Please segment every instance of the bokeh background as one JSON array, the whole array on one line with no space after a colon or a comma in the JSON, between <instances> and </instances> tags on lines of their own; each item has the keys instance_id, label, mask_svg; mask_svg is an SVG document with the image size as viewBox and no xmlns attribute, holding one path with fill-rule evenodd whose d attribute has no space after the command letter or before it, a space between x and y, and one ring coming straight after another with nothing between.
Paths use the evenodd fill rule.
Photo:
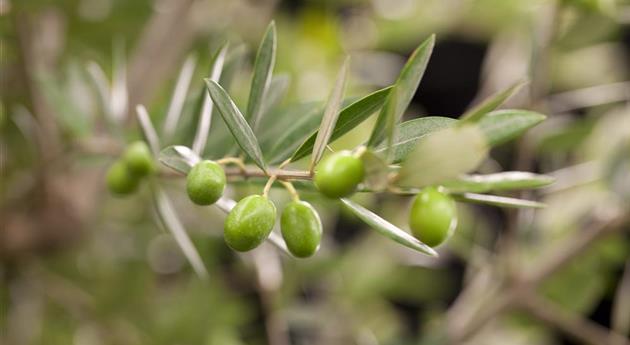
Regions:
<instances>
[{"instance_id":1,"label":"bokeh background","mask_svg":"<svg viewBox=\"0 0 630 345\"><path fill-rule=\"evenodd\" d=\"M0 75L2 99L0 117L0 343L56 345L155 344L174 345L301 344L626 344L630 323L630 244L628 216L630 191L630 0L287 0L0 0ZM542 210L507 210L486 206L459 205L460 220L456 235L440 249L439 259L423 257L373 233L336 203L305 193L321 214L326 233L318 255L306 260L288 258L267 244L248 255L237 254L225 246L221 234L224 215L215 209L196 207L186 198L181 179L163 182L210 275L205 283L194 274L173 239L158 220L148 187L126 200L109 196L103 183L104 172L127 141L141 137L131 109L145 103L155 124L163 121L180 67L189 56L197 62L176 142L190 145L194 131L196 103L214 51L227 39L243 59L233 58L228 89L242 109L248 93L254 54L267 24L274 19L278 29L278 57L274 74L284 74L291 82L276 112L327 98L344 55L351 55L352 67L348 94L356 96L392 84L410 52L433 32L438 40L425 76L406 116L431 115L457 117L473 103L526 77L531 82L508 105L547 113L548 119L521 139L494 150L480 171L525 170L549 174L557 179L550 187L516 195L547 203ZM362 194L355 198L395 224L405 227L409 198ZM531 271L542 276L537 285L523 287L535 291L539 299L522 306L495 310L495 300ZM123 120L119 134L104 121L103 90L93 81L96 74L110 89L111 112ZM231 139L217 117L207 145L211 153L229 149ZM364 141L374 121L367 121L334 144L334 148L352 147ZM260 190L260 184L230 189L234 199ZM281 205L288 197L279 189L271 195Z\"/></svg>"}]
</instances>

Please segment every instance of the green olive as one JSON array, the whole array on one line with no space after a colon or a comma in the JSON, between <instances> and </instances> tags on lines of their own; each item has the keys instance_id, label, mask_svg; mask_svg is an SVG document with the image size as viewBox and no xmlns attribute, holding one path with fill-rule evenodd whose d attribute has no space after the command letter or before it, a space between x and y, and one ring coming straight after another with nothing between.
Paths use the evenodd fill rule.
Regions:
<instances>
[{"instance_id":1,"label":"green olive","mask_svg":"<svg viewBox=\"0 0 630 345\"><path fill-rule=\"evenodd\" d=\"M434 247L442 243L451 236L456 226L457 222L456 206L454 200L449 196L433 187L427 187L420 192L415 198L412 205L409 218L409 224L413 234L416 238L428 245Z\"/></svg>"},{"instance_id":2,"label":"green olive","mask_svg":"<svg viewBox=\"0 0 630 345\"><path fill-rule=\"evenodd\" d=\"M135 191L139 185L139 181L138 177L130 172L126 163L122 160L118 160L109 168L106 177L106 181L109 189L113 194L120 195L126 195L131 193Z\"/></svg>"},{"instance_id":3,"label":"green olive","mask_svg":"<svg viewBox=\"0 0 630 345\"><path fill-rule=\"evenodd\" d=\"M251 195L238 202L228 215L225 221L224 228L224 237L227 244L233 249L237 251L248 251L253 249L260 245L270 234L274 226L276 218L276 207L268 198L260 195Z\"/></svg>"},{"instance_id":4,"label":"green olive","mask_svg":"<svg viewBox=\"0 0 630 345\"><path fill-rule=\"evenodd\" d=\"M363 163L360 158L356 157L349 151L341 151L324 158L318 165L315 171L314 182L319 191L326 196L332 198L339 198L347 196L354 192L358 184L362 182L365 173Z\"/></svg>"},{"instance_id":5,"label":"green olive","mask_svg":"<svg viewBox=\"0 0 630 345\"><path fill-rule=\"evenodd\" d=\"M322 234L322 226L321 221L317 212L309 203L302 201L294 201L287 204L282 213L281 218L281 231L285 242L289 250L294 256L302 258L312 256L318 249Z\"/></svg>"},{"instance_id":6,"label":"green olive","mask_svg":"<svg viewBox=\"0 0 630 345\"><path fill-rule=\"evenodd\" d=\"M202 205L210 205L216 202L223 194L226 183L226 178L224 170L220 165L213 161L206 160L196 164L189 172L187 178L186 190L189 197L195 204Z\"/></svg>"},{"instance_id":7,"label":"green olive","mask_svg":"<svg viewBox=\"0 0 630 345\"><path fill-rule=\"evenodd\" d=\"M136 141L128 146L123 154L123 159L126 163L130 172L140 177L146 176L147 175L154 171L155 167L154 159L150 150L146 143L142 141Z\"/></svg>"}]
</instances>

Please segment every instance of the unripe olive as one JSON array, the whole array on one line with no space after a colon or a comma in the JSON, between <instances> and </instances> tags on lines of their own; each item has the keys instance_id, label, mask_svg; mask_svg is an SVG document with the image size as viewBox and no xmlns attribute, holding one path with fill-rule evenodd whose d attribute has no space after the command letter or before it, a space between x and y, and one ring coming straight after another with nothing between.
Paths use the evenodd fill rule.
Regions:
<instances>
[{"instance_id":1,"label":"unripe olive","mask_svg":"<svg viewBox=\"0 0 630 345\"><path fill-rule=\"evenodd\" d=\"M190 171L188 174L186 187L189 198L195 203L199 205L210 205L214 203L222 196L226 183L226 178L224 170L220 165L213 161L206 160L196 164Z\"/></svg>"},{"instance_id":2,"label":"unripe olive","mask_svg":"<svg viewBox=\"0 0 630 345\"><path fill-rule=\"evenodd\" d=\"M285 242L289 250L294 256L302 258L312 256L318 249L322 234L322 226L321 221L317 212L309 203L302 201L294 201L287 204L284 209L281 216L281 231Z\"/></svg>"},{"instance_id":3,"label":"unripe olive","mask_svg":"<svg viewBox=\"0 0 630 345\"><path fill-rule=\"evenodd\" d=\"M363 163L360 158L356 157L349 151L341 151L324 158L318 165L315 171L314 182L319 191L326 196L332 198L339 198L347 196L353 193L359 183L363 180L365 172Z\"/></svg>"},{"instance_id":4,"label":"unripe olive","mask_svg":"<svg viewBox=\"0 0 630 345\"><path fill-rule=\"evenodd\" d=\"M413 234L416 238L428 245L434 247L442 243L451 236L456 226L457 222L456 206L454 200L446 194L439 191L433 187L427 187L420 192L415 198L412 205L409 218L409 224Z\"/></svg>"},{"instance_id":5,"label":"unripe olive","mask_svg":"<svg viewBox=\"0 0 630 345\"><path fill-rule=\"evenodd\" d=\"M123 159L126 163L130 172L140 177L150 174L155 168L155 163L151 151L145 142L141 141L137 141L130 144L125 150L123 154Z\"/></svg>"},{"instance_id":6,"label":"unripe olive","mask_svg":"<svg viewBox=\"0 0 630 345\"><path fill-rule=\"evenodd\" d=\"M228 215L225 221L224 228L224 237L227 244L233 249L237 251L248 251L257 247L268 237L272 230L276 219L276 207L268 198L260 195L251 195L238 202Z\"/></svg>"},{"instance_id":7,"label":"unripe olive","mask_svg":"<svg viewBox=\"0 0 630 345\"><path fill-rule=\"evenodd\" d=\"M126 163L122 160L118 160L110 167L107 173L106 178L107 185L109 189L113 194L120 195L125 195L129 194L133 192L137 189L139 182L138 177L130 172Z\"/></svg>"}]
</instances>

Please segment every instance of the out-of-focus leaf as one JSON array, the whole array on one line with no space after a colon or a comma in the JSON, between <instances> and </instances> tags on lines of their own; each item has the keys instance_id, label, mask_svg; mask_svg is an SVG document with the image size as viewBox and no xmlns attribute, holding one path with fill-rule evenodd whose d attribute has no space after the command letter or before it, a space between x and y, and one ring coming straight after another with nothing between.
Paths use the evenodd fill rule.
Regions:
<instances>
[{"instance_id":1,"label":"out-of-focus leaf","mask_svg":"<svg viewBox=\"0 0 630 345\"><path fill-rule=\"evenodd\" d=\"M614 304L612 314L612 330L623 336L630 336L630 260L627 260L623 276L618 286L616 291Z\"/></svg>"},{"instance_id":2,"label":"out-of-focus leaf","mask_svg":"<svg viewBox=\"0 0 630 345\"><path fill-rule=\"evenodd\" d=\"M208 280L208 273L202 260L178 217L170 199L164 191L156 185L154 189L154 199L156 204L157 212L165 227L171 232L177 243L200 279Z\"/></svg>"},{"instance_id":3,"label":"out-of-focus leaf","mask_svg":"<svg viewBox=\"0 0 630 345\"><path fill-rule=\"evenodd\" d=\"M266 114L279 104L285 96L288 90L290 83L290 76L286 74L282 74L277 76L272 79L267 93L263 102L263 107L262 111L261 118L265 117Z\"/></svg>"},{"instance_id":4,"label":"out-of-focus leaf","mask_svg":"<svg viewBox=\"0 0 630 345\"><path fill-rule=\"evenodd\" d=\"M175 170L184 174L188 174L188 173L193 166L201 160L201 159L196 153L186 146L175 145L173 146L169 146L165 148L160 152L159 157L159 161L165 165Z\"/></svg>"},{"instance_id":5,"label":"out-of-focus leaf","mask_svg":"<svg viewBox=\"0 0 630 345\"><path fill-rule=\"evenodd\" d=\"M494 94L481 102L481 103L475 106L464 113L461 117L462 123L475 122L479 121L484 115L491 111L495 110L511 97L519 91L527 82L521 81L516 83L507 89Z\"/></svg>"},{"instance_id":6,"label":"out-of-focus leaf","mask_svg":"<svg viewBox=\"0 0 630 345\"><path fill-rule=\"evenodd\" d=\"M241 148L262 170L266 171L266 164L263 158L262 152L256 137L244 118L236 105L232 100L224 89L213 80L205 79L207 86L212 99L233 136Z\"/></svg>"},{"instance_id":7,"label":"out-of-focus leaf","mask_svg":"<svg viewBox=\"0 0 630 345\"><path fill-rule=\"evenodd\" d=\"M428 39L423 42L412 54L403 68L395 84L396 92L396 99L395 106L389 106L385 105L380 112L368 143L368 147L374 147L380 143L386 135L388 122L398 123L407 108L417 89L424 74L435 43L435 35L431 35ZM392 101L388 99L387 102Z\"/></svg>"},{"instance_id":8,"label":"out-of-focus leaf","mask_svg":"<svg viewBox=\"0 0 630 345\"><path fill-rule=\"evenodd\" d=\"M483 204L501 207L514 208L544 208L546 205L543 203L527 200L493 195L470 193L464 193L460 194L452 194L453 198L458 201L472 203Z\"/></svg>"},{"instance_id":9,"label":"out-of-focus leaf","mask_svg":"<svg viewBox=\"0 0 630 345\"><path fill-rule=\"evenodd\" d=\"M232 48L227 55L222 74L221 75L219 84L229 91L232 83L234 81L235 77L242 68L245 62L248 52L248 48L246 44L241 43Z\"/></svg>"},{"instance_id":10,"label":"out-of-focus leaf","mask_svg":"<svg viewBox=\"0 0 630 345\"><path fill-rule=\"evenodd\" d=\"M112 115L118 123L124 122L128 112L128 107L129 97L127 85L128 85L127 78L127 64L124 44L122 40L117 40L114 45L113 50L113 74L111 87L110 108L112 112Z\"/></svg>"},{"instance_id":11,"label":"out-of-focus leaf","mask_svg":"<svg viewBox=\"0 0 630 345\"><path fill-rule=\"evenodd\" d=\"M458 121L454 119L445 117L424 117L404 122L398 125L397 134L393 143L392 144L392 152L391 161L394 163L398 163L406 158L409 153L415 146L420 138L435 131L441 130L450 126L451 126ZM382 153L386 151L386 143L381 143L374 151L378 153Z\"/></svg>"},{"instance_id":12,"label":"out-of-focus leaf","mask_svg":"<svg viewBox=\"0 0 630 345\"><path fill-rule=\"evenodd\" d=\"M348 199L342 197L341 201L348 207L348 209L360 219L380 234L391 239L396 242L410 248L425 254L436 257L438 256L437 252L408 233L385 220L371 211Z\"/></svg>"},{"instance_id":13,"label":"out-of-focus leaf","mask_svg":"<svg viewBox=\"0 0 630 345\"><path fill-rule=\"evenodd\" d=\"M157 157L159 154L160 148L160 144L158 136L156 131L152 123L149 115L146 109L143 105L139 105L136 107L137 117L141 128L145 138L154 156Z\"/></svg>"},{"instance_id":14,"label":"out-of-focus leaf","mask_svg":"<svg viewBox=\"0 0 630 345\"><path fill-rule=\"evenodd\" d=\"M274 142L274 144L269 151L269 160L275 163L283 161L291 156L291 153L295 151L296 147L301 143L308 134L313 132L313 130L321 121L322 115L323 115L320 107L313 107L309 110L300 114L294 114L298 116L287 128L286 126L284 130ZM308 152L310 153L312 149L312 145Z\"/></svg>"},{"instance_id":15,"label":"out-of-focus leaf","mask_svg":"<svg viewBox=\"0 0 630 345\"><path fill-rule=\"evenodd\" d=\"M490 146L495 146L511 140L521 135L527 130L542 122L547 116L535 112L523 110L500 110L488 113L481 118L478 123L485 135Z\"/></svg>"},{"instance_id":16,"label":"out-of-focus leaf","mask_svg":"<svg viewBox=\"0 0 630 345\"><path fill-rule=\"evenodd\" d=\"M205 148L209 133L212 117L213 103L208 93L205 93L204 99L196 132L192 147L193 151L202 156ZM220 78L222 71L228 46L227 41L217 52L213 60L212 69L210 75L210 80L217 82Z\"/></svg>"},{"instance_id":17,"label":"out-of-focus leaf","mask_svg":"<svg viewBox=\"0 0 630 345\"><path fill-rule=\"evenodd\" d=\"M276 46L276 31L275 24L272 20L265 33L257 53L254 65L254 71L252 79L246 115L246 118L252 128L258 128L258 123L263 110L265 97L270 85L272 73L275 64Z\"/></svg>"},{"instance_id":18,"label":"out-of-focus leaf","mask_svg":"<svg viewBox=\"0 0 630 345\"><path fill-rule=\"evenodd\" d=\"M388 94L392 87L388 87L372 93L347 106L340 112L339 117L330 138L329 142L336 140L360 124L383 105ZM306 139L300 147L295 152L292 157L292 161L296 161L308 155L312 151L318 131Z\"/></svg>"},{"instance_id":19,"label":"out-of-focus leaf","mask_svg":"<svg viewBox=\"0 0 630 345\"><path fill-rule=\"evenodd\" d=\"M402 187L421 187L439 183L453 179L460 175L474 170L485 158L488 152L484 135L476 125L467 125L459 127L450 127L430 134L419 140L416 146L403 162L395 183Z\"/></svg>"},{"instance_id":20,"label":"out-of-focus leaf","mask_svg":"<svg viewBox=\"0 0 630 345\"><path fill-rule=\"evenodd\" d=\"M348 72L349 62L349 58L346 58L338 74L335 85L330 95L319 130L316 136L311 158L310 169L312 171L323 155L323 154L335 127L340 112L339 111L343 98Z\"/></svg>"},{"instance_id":21,"label":"out-of-focus leaf","mask_svg":"<svg viewBox=\"0 0 630 345\"><path fill-rule=\"evenodd\" d=\"M363 183L368 190L377 191L383 190L387 187L389 170L386 162L376 154L367 149L367 150L363 152L360 158L363 162L365 169L365 177Z\"/></svg>"},{"instance_id":22,"label":"out-of-focus leaf","mask_svg":"<svg viewBox=\"0 0 630 345\"><path fill-rule=\"evenodd\" d=\"M630 177L630 140L626 143L618 146L619 147L613 148L612 156L607 160L604 174L606 182L610 189L622 199L630 203L630 185L629 181Z\"/></svg>"},{"instance_id":23,"label":"out-of-focus leaf","mask_svg":"<svg viewBox=\"0 0 630 345\"><path fill-rule=\"evenodd\" d=\"M554 178L550 176L518 171L508 171L499 173L483 175L463 175L454 180L440 183L451 192L474 192L479 193L491 191L495 191L521 189L539 188L553 183Z\"/></svg>"},{"instance_id":24,"label":"out-of-focus leaf","mask_svg":"<svg viewBox=\"0 0 630 345\"><path fill-rule=\"evenodd\" d=\"M193 55L189 55L186 59L181 68L169 105L162 132L167 141L172 137L174 133L181 115L188 91L191 83L192 77L196 64L196 57Z\"/></svg>"}]
</instances>

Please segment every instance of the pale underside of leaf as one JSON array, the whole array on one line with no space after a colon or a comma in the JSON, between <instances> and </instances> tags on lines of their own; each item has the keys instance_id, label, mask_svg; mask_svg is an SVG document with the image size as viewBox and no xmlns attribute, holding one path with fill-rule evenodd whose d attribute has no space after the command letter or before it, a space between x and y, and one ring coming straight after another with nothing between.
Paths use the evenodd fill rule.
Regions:
<instances>
[{"instance_id":1,"label":"pale underside of leaf","mask_svg":"<svg viewBox=\"0 0 630 345\"><path fill-rule=\"evenodd\" d=\"M544 203L528 200L506 197L493 195L470 193L464 193L460 194L451 194L455 200L465 202L490 205L499 207L514 208L543 208L547 206Z\"/></svg>"},{"instance_id":2,"label":"pale underside of leaf","mask_svg":"<svg viewBox=\"0 0 630 345\"><path fill-rule=\"evenodd\" d=\"M460 119L464 122L476 122L480 120L484 115L498 108L499 107L520 90L523 86L527 84L527 81L519 81L507 89L496 93L492 95L467 111L462 115Z\"/></svg>"},{"instance_id":3,"label":"pale underside of leaf","mask_svg":"<svg viewBox=\"0 0 630 345\"><path fill-rule=\"evenodd\" d=\"M369 226L380 234L398 243L422 253L432 256L437 257L438 255L436 251L427 245L423 243L408 233L392 224L369 210L354 202L345 198L340 199L355 215Z\"/></svg>"},{"instance_id":4,"label":"pale underside of leaf","mask_svg":"<svg viewBox=\"0 0 630 345\"><path fill-rule=\"evenodd\" d=\"M186 175L194 165L201 161L201 158L193 151L189 148L185 146L179 145L169 146L165 148L160 152L159 157L159 161L170 168L183 174Z\"/></svg>"},{"instance_id":5,"label":"pale underside of leaf","mask_svg":"<svg viewBox=\"0 0 630 345\"><path fill-rule=\"evenodd\" d=\"M313 148L310 166L310 170L312 171L323 155L339 116L339 111L342 101L348 73L349 59L346 58L338 74L335 85L329 98L319 130Z\"/></svg>"},{"instance_id":6,"label":"pale underside of leaf","mask_svg":"<svg viewBox=\"0 0 630 345\"><path fill-rule=\"evenodd\" d=\"M144 136L154 156L157 157L159 154L160 148L160 144L158 136L156 131L152 123L149 115L146 109L143 105L138 105L136 108L137 117Z\"/></svg>"},{"instance_id":7,"label":"pale underside of leaf","mask_svg":"<svg viewBox=\"0 0 630 345\"><path fill-rule=\"evenodd\" d=\"M444 182L441 184L451 192L474 192L479 193L491 191L496 191L522 189L540 188L553 183L554 178L550 176L518 171L508 171L499 173L484 175L463 175L454 180Z\"/></svg>"},{"instance_id":8,"label":"pale underside of leaf","mask_svg":"<svg viewBox=\"0 0 630 345\"><path fill-rule=\"evenodd\" d=\"M174 88L167 112L166 119L165 119L162 132L167 141L173 136L182 113L188 91L191 83L192 77L196 64L196 57L193 55L189 55L186 59L182 66Z\"/></svg>"},{"instance_id":9,"label":"pale underside of leaf","mask_svg":"<svg viewBox=\"0 0 630 345\"><path fill-rule=\"evenodd\" d=\"M236 141L241 148L262 170L266 171L266 166L260 146L255 135L245 119L236 105L222 87L214 81L206 79L206 83L211 97L218 110Z\"/></svg>"}]
</instances>

